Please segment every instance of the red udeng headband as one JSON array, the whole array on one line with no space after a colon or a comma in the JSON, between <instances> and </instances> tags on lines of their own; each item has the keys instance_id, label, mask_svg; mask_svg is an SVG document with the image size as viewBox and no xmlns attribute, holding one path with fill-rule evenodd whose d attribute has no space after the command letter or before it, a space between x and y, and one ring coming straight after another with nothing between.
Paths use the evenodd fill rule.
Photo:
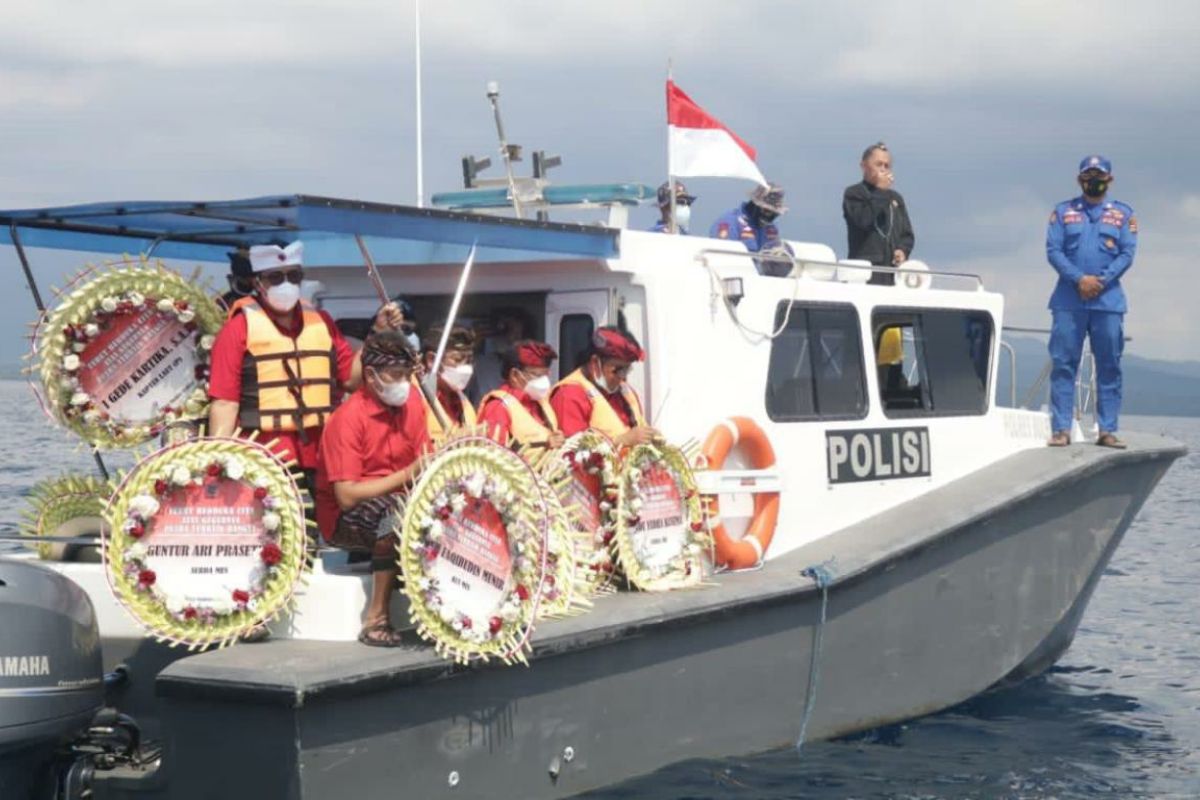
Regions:
<instances>
[{"instance_id":1,"label":"red udeng headband","mask_svg":"<svg viewBox=\"0 0 1200 800\"><path fill-rule=\"evenodd\" d=\"M644 357L644 351L630 339L617 331L609 330L596 330L593 339L593 344L596 352L603 358L607 358L629 362L641 361Z\"/></svg>"},{"instance_id":2,"label":"red udeng headband","mask_svg":"<svg viewBox=\"0 0 1200 800\"><path fill-rule=\"evenodd\" d=\"M550 345L540 342L534 342L518 346L517 351L517 356L521 365L528 367L549 367L552 361L557 358L557 353Z\"/></svg>"}]
</instances>

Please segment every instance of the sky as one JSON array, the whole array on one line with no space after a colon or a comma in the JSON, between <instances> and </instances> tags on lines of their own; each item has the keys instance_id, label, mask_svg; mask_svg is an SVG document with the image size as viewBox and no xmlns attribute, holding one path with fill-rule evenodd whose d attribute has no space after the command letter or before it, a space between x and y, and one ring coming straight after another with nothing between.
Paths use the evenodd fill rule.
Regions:
<instances>
[{"instance_id":1,"label":"sky","mask_svg":"<svg viewBox=\"0 0 1200 800\"><path fill-rule=\"evenodd\" d=\"M1200 360L1200 326L1185 304L1200 293L1200 174L1188 161L1200 123L1200 4L1188 2L876 2L870 3L595 0L424 0L422 7L425 193L460 188L462 155L495 155L495 132L484 87L498 80L509 141L563 156L556 183L636 181L655 186L666 177L664 81L669 60L677 84L758 150L761 169L786 188L789 211L779 224L787 239L828 243L846 255L840 192L861 177L857 162L865 144L886 140L917 233L915 256L939 269L981 273L988 287L1006 293L1008 325L1047 327L1045 304L1055 279L1044 253L1045 222L1053 205L1078 193L1074 178L1080 157L1098 151L1114 161L1113 197L1134 206L1140 229L1139 255L1127 276L1129 352L1152 358ZM23 208L106 200L215 200L294 192L398 203L415 202L414 0L110 0L7 0L0 35L0 208ZM0 365L16 362L33 308L12 248L0 248ZM745 197L746 182L694 178L693 228L701 227ZM42 284L61 284L63 276L99 256L29 251ZM649 225L656 210L636 211L634 224Z\"/></svg>"}]
</instances>

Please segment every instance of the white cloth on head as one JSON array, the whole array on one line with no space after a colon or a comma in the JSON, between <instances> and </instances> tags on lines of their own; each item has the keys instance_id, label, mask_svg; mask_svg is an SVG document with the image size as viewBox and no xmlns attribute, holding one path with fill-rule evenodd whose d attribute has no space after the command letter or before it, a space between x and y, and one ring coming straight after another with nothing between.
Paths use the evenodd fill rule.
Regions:
<instances>
[{"instance_id":1,"label":"white cloth on head","mask_svg":"<svg viewBox=\"0 0 1200 800\"><path fill-rule=\"evenodd\" d=\"M302 266L303 246L302 241L296 241L283 248L275 245L254 245L249 250L249 259L253 272L257 273L267 271Z\"/></svg>"}]
</instances>

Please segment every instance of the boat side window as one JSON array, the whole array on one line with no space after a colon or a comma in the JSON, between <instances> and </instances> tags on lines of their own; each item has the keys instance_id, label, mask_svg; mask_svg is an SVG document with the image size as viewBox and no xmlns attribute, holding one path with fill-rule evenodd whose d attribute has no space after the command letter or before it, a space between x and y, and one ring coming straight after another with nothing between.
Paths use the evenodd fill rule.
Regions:
<instances>
[{"instance_id":1,"label":"boat side window","mask_svg":"<svg viewBox=\"0 0 1200 800\"><path fill-rule=\"evenodd\" d=\"M559 337L560 352L559 357L559 374L566 377L582 363L584 354L590 346L594 330L594 320L588 313L565 314L560 320Z\"/></svg>"},{"instance_id":2,"label":"boat side window","mask_svg":"<svg viewBox=\"0 0 1200 800\"><path fill-rule=\"evenodd\" d=\"M874 314L872 327L881 402L888 417L947 415L973 415L985 413L988 404L987 385L993 328L992 318L986 312L942 309L904 310L880 309Z\"/></svg>"},{"instance_id":3,"label":"boat side window","mask_svg":"<svg viewBox=\"0 0 1200 800\"><path fill-rule=\"evenodd\" d=\"M800 304L781 303L777 310L775 328L783 330L772 342L767 380L766 403L768 417L774 421L863 418L867 411L867 400L857 312L851 305Z\"/></svg>"}]
</instances>

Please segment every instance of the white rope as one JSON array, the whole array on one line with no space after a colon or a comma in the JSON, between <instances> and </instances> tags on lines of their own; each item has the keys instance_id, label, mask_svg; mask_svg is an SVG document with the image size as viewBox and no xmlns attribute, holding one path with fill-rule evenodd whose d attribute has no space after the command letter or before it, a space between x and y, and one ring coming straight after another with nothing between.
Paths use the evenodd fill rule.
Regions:
<instances>
[{"instance_id":1,"label":"white rope","mask_svg":"<svg viewBox=\"0 0 1200 800\"><path fill-rule=\"evenodd\" d=\"M707 258L702 257L701 260L710 277L710 285L714 301L718 296L722 299L728 314L741 335L749 344L756 345L778 338L786 329L790 320L790 316L799 295L799 276L792 276L793 285L792 294L785 315L778 328L770 332L756 330L741 322L736 313L736 309L725 294L720 288L720 278Z\"/></svg>"}]
</instances>

